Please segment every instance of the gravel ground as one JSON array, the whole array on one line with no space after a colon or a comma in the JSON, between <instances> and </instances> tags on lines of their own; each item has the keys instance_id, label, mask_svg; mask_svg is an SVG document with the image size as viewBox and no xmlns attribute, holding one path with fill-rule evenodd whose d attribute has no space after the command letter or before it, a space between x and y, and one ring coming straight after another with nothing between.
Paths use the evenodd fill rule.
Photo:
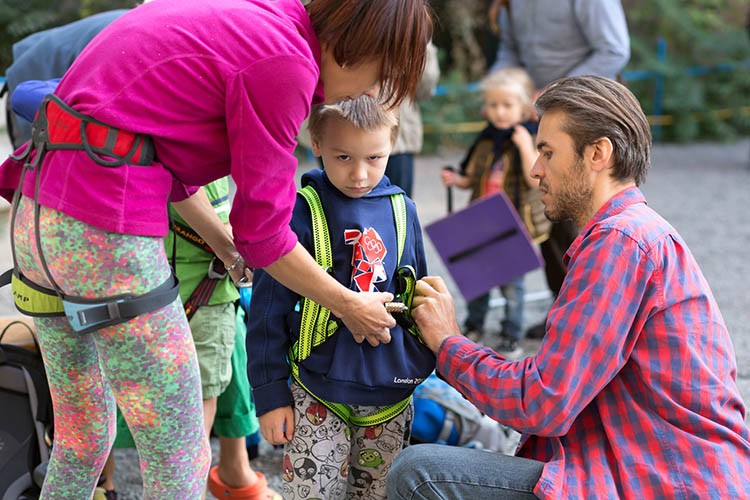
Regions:
<instances>
[{"instance_id":1,"label":"gravel ground","mask_svg":"<svg viewBox=\"0 0 750 500\"><path fill-rule=\"evenodd\" d=\"M750 185L750 140L746 139L733 144L658 145L654 148L652 168L643 190L651 206L674 225L689 245L711 286L733 339L738 365L738 385L745 401L750 402L750 291L746 284L750 279L750 265L747 261L750 230L747 205L750 200L747 190ZM439 181L439 169L446 164L457 164L461 152L450 152L442 155L419 157L416 162L414 199L417 204L423 226L446 214L445 191ZM140 499L141 490L137 456L134 450L116 450L117 465L116 484L122 500ZM550 304L542 271L538 270L529 274L526 282L527 292L537 298L526 308L525 323L527 327L542 321ZM263 443L260 457L252 462L253 467L267 475L272 486L280 488L281 452ZM446 276L445 270L430 242L426 239L426 249L431 273ZM6 227L1 227L0 264L11 266ZM502 313L500 307L491 309L487 324L490 334L497 334ZM14 314L8 289L0 293L0 315ZM446 278L455 295L459 322L465 315L465 305L450 278ZM534 354L539 342L524 340L523 345L527 354ZM466 193L454 193L455 207L463 207L466 202ZM218 443L213 440L214 458L218 456ZM303 164L299 173L311 168L311 164Z\"/></svg>"}]
</instances>

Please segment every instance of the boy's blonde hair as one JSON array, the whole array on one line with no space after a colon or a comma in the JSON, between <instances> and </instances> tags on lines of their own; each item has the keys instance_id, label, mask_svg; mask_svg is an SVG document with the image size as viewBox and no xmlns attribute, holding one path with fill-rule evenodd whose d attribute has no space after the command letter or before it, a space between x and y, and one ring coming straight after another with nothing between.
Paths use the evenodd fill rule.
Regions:
<instances>
[{"instance_id":1,"label":"boy's blonde hair","mask_svg":"<svg viewBox=\"0 0 750 500\"><path fill-rule=\"evenodd\" d=\"M308 123L308 129L313 140L319 142L321 141L326 121L331 117L337 117L345 120L361 130L370 131L385 127L391 128L391 144L394 144L398 135L398 122L397 109L391 110L386 109L371 97L364 95L356 99L340 102L333 105L319 105L312 108Z\"/></svg>"},{"instance_id":2,"label":"boy's blonde hair","mask_svg":"<svg viewBox=\"0 0 750 500\"><path fill-rule=\"evenodd\" d=\"M515 90L523 106L531 110L532 100L534 95L535 89L534 83L529 75L524 69L516 67L509 67L500 69L491 73L481 80L480 87L481 91L493 90L502 87L511 87Z\"/></svg>"}]
</instances>

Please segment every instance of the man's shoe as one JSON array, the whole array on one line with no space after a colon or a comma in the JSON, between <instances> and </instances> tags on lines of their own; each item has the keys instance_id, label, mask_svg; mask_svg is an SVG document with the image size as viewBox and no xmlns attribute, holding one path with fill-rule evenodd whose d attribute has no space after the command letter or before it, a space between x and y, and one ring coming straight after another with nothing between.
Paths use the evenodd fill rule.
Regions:
<instances>
[{"instance_id":1,"label":"man's shoe","mask_svg":"<svg viewBox=\"0 0 750 500\"><path fill-rule=\"evenodd\" d=\"M517 339L503 335L501 335L500 340L495 350L499 354L509 360L520 360L523 354L523 350Z\"/></svg>"},{"instance_id":2,"label":"man's shoe","mask_svg":"<svg viewBox=\"0 0 750 500\"><path fill-rule=\"evenodd\" d=\"M545 337L546 331L546 322L542 322L531 327L526 331L526 338L533 339L541 339Z\"/></svg>"}]
</instances>

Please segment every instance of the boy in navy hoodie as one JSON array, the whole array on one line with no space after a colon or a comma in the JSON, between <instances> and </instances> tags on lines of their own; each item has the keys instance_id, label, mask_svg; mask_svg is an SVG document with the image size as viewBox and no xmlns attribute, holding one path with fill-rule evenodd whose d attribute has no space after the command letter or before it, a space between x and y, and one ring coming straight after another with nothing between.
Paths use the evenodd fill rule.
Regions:
<instances>
[{"instance_id":1,"label":"boy in navy hoodie","mask_svg":"<svg viewBox=\"0 0 750 500\"><path fill-rule=\"evenodd\" d=\"M391 330L392 342L373 347L352 335L341 322L277 282L262 270L256 270L247 334L248 372L263 435L271 444L285 444L282 492L285 498L385 498L386 475L395 456L408 442L413 412L410 396L417 385L434 369L435 358L421 342L417 331L404 320ZM340 282L357 291L385 291L400 295L408 282L405 276L420 278L427 274L422 235L414 203L383 175L399 127L394 113L383 109L365 95L353 101L313 108L309 123L314 155L322 157L325 169L305 173L290 224L300 241Z\"/></svg>"}]
</instances>

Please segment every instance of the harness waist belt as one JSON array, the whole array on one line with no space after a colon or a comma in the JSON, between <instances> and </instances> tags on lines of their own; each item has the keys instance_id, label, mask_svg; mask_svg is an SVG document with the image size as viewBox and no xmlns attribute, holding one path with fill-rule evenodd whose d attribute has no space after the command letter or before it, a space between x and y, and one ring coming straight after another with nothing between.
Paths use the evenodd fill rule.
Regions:
<instances>
[{"instance_id":1,"label":"harness waist belt","mask_svg":"<svg viewBox=\"0 0 750 500\"><path fill-rule=\"evenodd\" d=\"M142 295L124 294L100 298L89 299L80 297L63 296L62 301L66 316L72 328L79 333L86 333L128 321L136 316L157 310L171 303L177 298L179 291L179 281L173 272L170 277L157 287Z\"/></svg>"},{"instance_id":2,"label":"harness waist belt","mask_svg":"<svg viewBox=\"0 0 750 500\"><path fill-rule=\"evenodd\" d=\"M44 98L37 113L32 132L32 139L35 144L44 143L47 150L85 150L91 159L102 166L119 166L126 164L145 166L151 165L154 159L154 149L151 137L145 134L138 134L118 129L74 110L52 93ZM107 160L97 155L103 155L115 160Z\"/></svg>"}]
</instances>

